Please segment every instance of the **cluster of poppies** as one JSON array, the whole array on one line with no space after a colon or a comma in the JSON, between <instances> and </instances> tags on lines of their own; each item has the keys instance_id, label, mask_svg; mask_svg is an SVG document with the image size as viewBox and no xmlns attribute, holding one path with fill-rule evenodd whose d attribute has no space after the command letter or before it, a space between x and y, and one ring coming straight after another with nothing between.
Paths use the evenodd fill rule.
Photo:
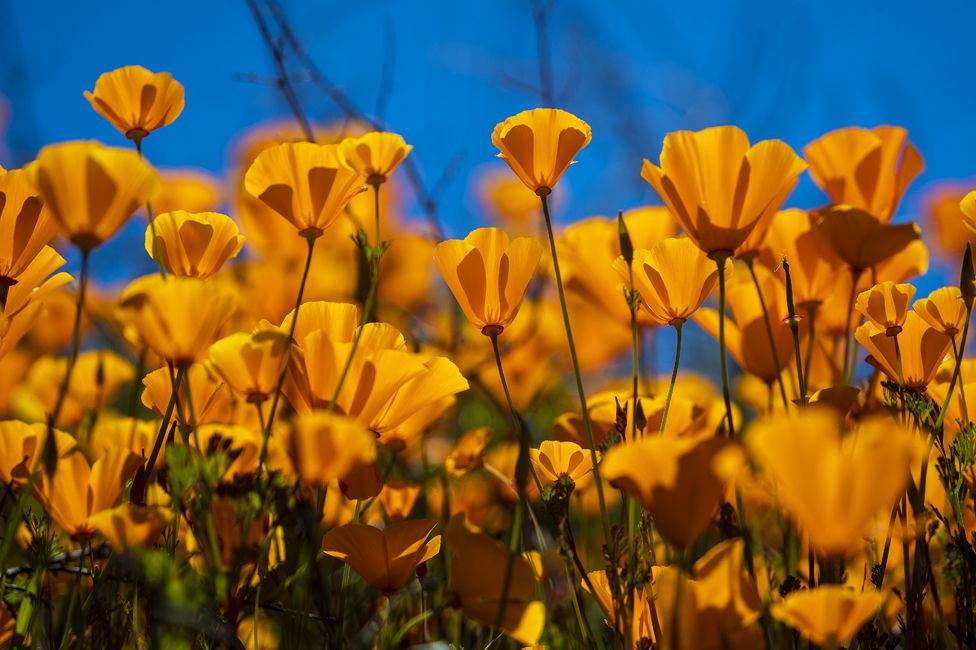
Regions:
<instances>
[{"instance_id":1,"label":"cluster of poppies","mask_svg":"<svg viewBox=\"0 0 976 650\"><path fill-rule=\"evenodd\" d=\"M348 122L302 132L283 122L256 128L240 140L227 183L190 170L155 170L143 145L182 113L185 91L170 75L134 66L105 73L85 97L132 145L69 142L48 145L24 169L0 170L0 565L0 643L141 648L148 642L176 647L401 647L443 640L456 646L651 648L976 647L976 440L967 405L976 402L976 362L965 358L976 283L969 240L976 231L976 192L947 185L928 203L933 233L961 280L918 299L909 281L928 270L929 252L915 223L891 223L903 194L924 167L921 156L900 127L848 128L828 133L797 154L781 140L752 143L734 126L668 134L657 165L646 159L640 173L663 202L554 229L551 212L562 209L559 181L592 138L586 122L558 108L529 109L499 123L490 137L504 163L479 178L480 205L499 225L443 242L437 221L401 219L411 147L401 136ZM98 285L89 262L132 219L146 218L145 249L155 270L120 287ZM709 378L681 370L682 341L689 320L719 343ZM818 210L782 208L805 170L829 198ZM646 357L673 339L673 371L658 377ZM70 248L81 261L77 278L60 271Z\"/></svg>"}]
</instances>

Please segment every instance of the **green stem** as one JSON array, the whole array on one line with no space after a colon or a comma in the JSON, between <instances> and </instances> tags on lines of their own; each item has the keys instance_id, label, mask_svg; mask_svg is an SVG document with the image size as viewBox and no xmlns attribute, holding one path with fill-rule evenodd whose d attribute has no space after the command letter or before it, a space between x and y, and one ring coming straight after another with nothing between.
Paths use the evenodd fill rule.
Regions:
<instances>
[{"instance_id":1,"label":"green stem","mask_svg":"<svg viewBox=\"0 0 976 650\"><path fill-rule=\"evenodd\" d=\"M720 251L712 254L718 268L719 280L719 339L721 375L723 387L723 397L726 410L728 433L730 439L735 439L735 432L730 392L725 334L726 290L725 265L732 253Z\"/></svg>"},{"instance_id":2,"label":"green stem","mask_svg":"<svg viewBox=\"0 0 976 650\"><path fill-rule=\"evenodd\" d=\"M263 438L267 441L273 425L288 369L292 347L294 343L293 339L300 313L300 309L310 269L315 244L317 237L310 235L306 237L308 247L306 259L296 299L295 306L288 334L287 350L282 359L282 364L267 421L263 429Z\"/></svg>"},{"instance_id":3,"label":"green stem","mask_svg":"<svg viewBox=\"0 0 976 650\"><path fill-rule=\"evenodd\" d=\"M169 421L172 416L174 408L178 399L178 394L188 367L187 365L181 364L177 370L176 377L172 386L171 396L166 408L152 451L146 464L145 473L145 479L140 502L145 503L145 491L148 487L154 466L156 462L169 427Z\"/></svg>"},{"instance_id":4,"label":"green stem","mask_svg":"<svg viewBox=\"0 0 976 650\"><path fill-rule=\"evenodd\" d=\"M669 386L667 394L660 427L660 431L663 435L665 431L667 419L679 368L682 339L682 333L683 321L677 320L672 323L676 333L676 343L675 358Z\"/></svg>"},{"instance_id":5,"label":"green stem","mask_svg":"<svg viewBox=\"0 0 976 650\"><path fill-rule=\"evenodd\" d=\"M599 463L593 430L584 389L566 301L564 288L560 270L547 197L549 191L539 190L550 247L551 255L560 303L577 389L584 426L590 451L596 488L604 534L608 547L612 548L610 528L602 480L599 469ZM613 557L610 563L615 564Z\"/></svg>"},{"instance_id":6,"label":"green stem","mask_svg":"<svg viewBox=\"0 0 976 650\"><path fill-rule=\"evenodd\" d=\"M956 363L947 393L947 394L934 427L936 431L940 430L943 424L946 413L951 400L955 384L960 381L961 365L961 354L965 349L966 342L968 337L972 309L971 305L967 305L967 315L959 347L955 357ZM968 412L965 416L966 423L968 421Z\"/></svg>"},{"instance_id":7,"label":"green stem","mask_svg":"<svg viewBox=\"0 0 976 650\"><path fill-rule=\"evenodd\" d=\"M805 309L808 319L808 336L803 369L805 379L809 383L810 373L810 367L816 343L815 334L815 325L817 305L807 305Z\"/></svg>"},{"instance_id":8,"label":"green stem","mask_svg":"<svg viewBox=\"0 0 976 650\"><path fill-rule=\"evenodd\" d=\"M854 371L854 364L851 359L852 351L852 339L854 338L851 323L853 315L855 301L858 282L863 271L851 268L852 281L852 285L848 302L848 309L845 324L845 336L843 376L844 383L848 385L852 383ZM855 348L854 353L856 353L856 343Z\"/></svg>"},{"instance_id":9,"label":"green stem","mask_svg":"<svg viewBox=\"0 0 976 650\"><path fill-rule=\"evenodd\" d=\"M784 256L783 265L786 281L786 295L788 312L789 324L794 345L795 361L801 403L806 403L807 399L807 389L802 357L800 352L799 331L799 323L796 312L794 300L792 281L789 264ZM812 337L812 332L808 336Z\"/></svg>"},{"instance_id":10,"label":"green stem","mask_svg":"<svg viewBox=\"0 0 976 650\"><path fill-rule=\"evenodd\" d=\"M754 285L756 289L763 317L763 321L770 346L771 356L776 374L776 380L778 384L782 401L785 409L789 409L789 400L786 393L782 377L782 367L779 359L774 336L768 311L762 291L754 266L754 259L748 256L744 261L750 273Z\"/></svg>"},{"instance_id":11,"label":"green stem","mask_svg":"<svg viewBox=\"0 0 976 650\"><path fill-rule=\"evenodd\" d=\"M81 263L79 277L79 289L76 304L73 326L71 347L68 360L55 405L48 417L48 436L46 440L53 440L53 430L59 418L70 387L70 381L79 352L81 335L81 324L86 296L89 272L90 250L81 248Z\"/></svg>"},{"instance_id":12,"label":"green stem","mask_svg":"<svg viewBox=\"0 0 976 650\"><path fill-rule=\"evenodd\" d=\"M166 277L166 271L163 263L155 226L155 217L151 202L147 200L146 204L147 218L151 234L153 250L152 257L156 261L160 275L164 280ZM143 159L142 144L141 146L142 138L134 138L133 140L140 159Z\"/></svg>"}]
</instances>

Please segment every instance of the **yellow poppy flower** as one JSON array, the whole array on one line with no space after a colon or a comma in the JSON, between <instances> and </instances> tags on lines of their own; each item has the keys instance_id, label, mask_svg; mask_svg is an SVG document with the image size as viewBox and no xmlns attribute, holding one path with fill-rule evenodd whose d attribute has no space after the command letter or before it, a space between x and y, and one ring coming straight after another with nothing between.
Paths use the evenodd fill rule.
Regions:
<instances>
[{"instance_id":1,"label":"yellow poppy flower","mask_svg":"<svg viewBox=\"0 0 976 650\"><path fill-rule=\"evenodd\" d=\"M963 222L970 231L976 232L976 189L965 195L961 200L959 204L959 208L963 216Z\"/></svg>"},{"instance_id":2,"label":"yellow poppy flower","mask_svg":"<svg viewBox=\"0 0 976 650\"><path fill-rule=\"evenodd\" d=\"M816 228L818 232L830 245L836 254L855 271L862 271L878 265L896 255L921 236L917 225L909 223L893 225L884 223L863 210L844 205L838 205L821 211L821 219Z\"/></svg>"},{"instance_id":3,"label":"yellow poppy flower","mask_svg":"<svg viewBox=\"0 0 976 650\"><path fill-rule=\"evenodd\" d=\"M521 112L497 124L492 133L492 144L500 150L499 157L506 162L525 185L539 195L548 195L571 164L578 152L590 142L592 135L589 125L571 113L562 110L549 108L538 108Z\"/></svg>"},{"instance_id":4,"label":"yellow poppy flower","mask_svg":"<svg viewBox=\"0 0 976 650\"><path fill-rule=\"evenodd\" d=\"M898 349L896 347L894 338L868 321L855 330L855 338L869 354L867 361L887 375L892 381L899 382L904 381L904 387L922 389L930 383L950 348L951 339L942 332L926 323L916 312L911 311L906 316L903 326L897 337Z\"/></svg>"},{"instance_id":5,"label":"yellow poppy flower","mask_svg":"<svg viewBox=\"0 0 976 650\"><path fill-rule=\"evenodd\" d=\"M538 449L533 448L529 450L530 459L535 467L543 486L558 482L564 476L569 477L574 483L578 483L592 471L592 464L591 455L579 445L573 442L547 441L542 442Z\"/></svg>"},{"instance_id":6,"label":"yellow poppy flower","mask_svg":"<svg viewBox=\"0 0 976 650\"><path fill-rule=\"evenodd\" d=\"M686 321L703 303L718 281L718 272L715 264L688 238L671 238L661 241L650 250L640 249L635 251L632 264L634 284L641 297L641 307L649 313L653 322L664 325L679 325ZM623 257L619 257L612 265L620 277L629 279L629 270Z\"/></svg>"},{"instance_id":7,"label":"yellow poppy flower","mask_svg":"<svg viewBox=\"0 0 976 650\"><path fill-rule=\"evenodd\" d=\"M871 522L881 512L888 513L908 483L911 464L921 453L912 433L895 422L880 418L865 421L856 431L845 436L841 430L841 417L830 407L811 406L802 412L778 413L755 423L746 434L746 444L762 468L774 481L781 506L807 535L818 552L831 556L844 556L857 549Z\"/></svg>"},{"instance_id":8,"label":"yellow poppy flower","mask_svg":"<svg viewBox=\"0 0 976 650\"><path fill-rule=\"evenodd\" d=\"M125 553L129 548L151 546L161 539L163 533L169 525L172 517L171 513L165 508L140 506L130 503L126 503L114 508L95 513L89 519L90 525L104 537L116 553Z\"/></svg>"},{"instance_id":9,"label":"yellow poppy flower","mask_svg":"<svg viewBox=\"0 0 976 650\"><path fill-rule=\"evenodd\" d=\"M763 141L751 146L745 133L736 126L712 127L698 132L682 131L668 134L665 139L658 168L645 158L641 175L656 190L689 237L707 254L730 254L742 245L757 226L768 222L791 193L806 165L786 143L776 140Z\"/></svg>"},{"instance_id":10,"label":"yellow poppy flower","mask_svg":"<svg viewBox=\"0 0 976 650\"><path fill-rule=\"evenodd\" d=\"M405 518L409 516L420 494L421 485L398 480L389 480L384 484L379 497L388 518Z\"/></svg>"},{"instance_id":11,"label":"yellow poppy flower","mask_svg":"<svg viewBox=\"0 0 976 650\"><path fill-rule=\"evenodd\" d=\"M342 480L352 471L357 463L373 463L376 456L375 437L351 418L322 411L317 411L299 416L295 423L291 439L292 446L291 455L302 481L316 487L323 487L336 480Z\"/></svg>"},{"instance_id":12,"label":"yellow poppy flower","mask_svg":"<svg viewBox=\"0 0 976 650\"><path fill-rule=\"evenodd\" d=\"M179 210L159 214L145 233L145 248L151 258L156 259L157 251L165 267L175 275L207 278L217 273L229 259L236 257L244 243L244 237L239 234L237 226L229 216L214 212L194 213Z\"/></svg>"},{"instance_id":13,"label":"yellow poppy flower","mask_svg":"<svg viewBox=\"0 0 976 650\"><path fill-rule=\"evenodd\" d=\"M184 210L190 213L212 212L221 204L220 180L209 173L199 169L160 169L160 191L151 203L156 214Z\"/></svg>"},{"instance_id":14,"label":"yellow poppy flower","mask_svg":"<svg viewBox=\"0 0 976 650\"><path fill-rule=\"evenodd\" d=\"M91 457L98 458L108 450L114 448L125 448L142 457L148 457L153 447L159 428L159 422L128 417L114 417L101 415L88 434L86 448Z\"/></svg>"},{"instance_id":15,"label":"yellow poppy flower","mask_svg":"<svg viewBox=\"0 0 976 650\"><path fill-rule=\"evenodd\" d=\"M118 310L121 320L133 326L147 346L161 357L177 365L189 365L204 355L211 344L217 339L236 306L236 297L222 286L191 277L162 277L157 274L137 279L128 286L121 296Z\"/></svg>"},{"instance_id":16,"label":"yellow poppy flower","mask_svg":"<svg viewBox=\"0 0 976 650\"><path fill-rule=\"evenodd\" d=\"M843 263L828 244L816 231L817 216L800 209L786 209L775 214L758 256L759 262L785 279L785 274L781 270L784 256L789 263L795 306L801 314L808 309L815 309L837 292L837 276L843 270Z\"/></svg>"},{"instance_id":17,"label":"yellow poppy flower","mask_svg":"<svg viewBox=\"0 0 976 650\"><path fill-rule=\"evenodd\" d=\"M97 112L128 138L138 142L150 133L173 122L182 112L184 105L184 87L167 72L154 73L141 66L126 66L98 76L93 93L85 90L84 95Z\"/></svg>"},{"instance_id":18,"label":"yellow poppy flower","mask_svg":"<svg viewBox=\"0 0 976 650\"><path fill-rule=\"evenodd\" d=\"M51 275L66 262L52 247L45 246L20 274L15 285L6 285L7 291L4 302L0 307L0 360L7 356L35 324L42 310L44 301L59 288L71 281L71 276L63 272Z\"/></svg>"},{"instance_id":19,"label":"yellow poppy flower","mask_svg":"<svg viewBox=\"0 0 976 650\"><path fill-rule=\"evenodd\" d=\"M445 471L452 477L460 477L468 472L481 467L483 462L482 454L491 435L491 430L487 427L481 427L464 433L444 461Z\"/></svg>"},{"instance_id":20,"label":"yellow poppy flower","mask_svg":"<svg viewBox=\"0 0 976 650\"><path fill-rule=\"evenodd\" d=\"M600 307L602 311L629 325L629 307L619 288L621 276L613 266L616 259L621 256L619 227L616 220L603 217L593 217L570 225L556 241L561 270L566 291ZM623 218L634 249L651 249L666 238L677 236L677 228L674 220L663 207L642 207L624 213ZM654 323L645 312L638 312L639 322L644 325ZM629 273L622 278L625 286L630 286Z\"/></svg>"},{"instance_id":21,"label":"yellow poppy flower","mask_svg":"<svg viewBox=\"0 0 976 650\"><path fill-rule=\"evenodd\" d=\"M243 187L252 195L291 223L302 237L319 237L340 217L351 199L365 188L363 176L343 162L338 154L337 145L321 145L305 142L273 145L260 153L245 174Z\"/></svg>"},{"instance_id":22,"label":"yellow poppy flower","mask_svg":"<svg viewBox=\"0 0 976 650\"><path fill-rule=\"evenodd\" d=\"M481 329L487 336L492 331L496 335L513 322L541 257L542 246L531 238L517 238L511 242L503 231L492 227L474 230L463 240L443 241L434 248L434 260L442 276L470 322Z\"/></svg>"},{"instance_id":23,"label":"yellow poppy flower","mask_svg":"<svg viewBox=\"0 0 976 650\"><path fill-rule=\"evenodd\" d=\"M58 459L55 471L50 477L43 472L35 488L35 495L51 517L63 530L76 539L91 537L96 532L90 518L95 514L114 507L122 495L127 481L131 479L143 462L140 458L128 450L119 448L109 450L91 465L80 452L71 453Z\"/></svg>"},{"instance_id":24,"label":"yellow poppy flower","mask_svg":"<svg viewBox=\"0 0 976 650\"><path fill-rule=\"evenodd\" d=\"M138 209L152 199L159 191L159 177L155 170L134 151L108 147L96 142L76 141L50 145L43 148L35 161L25 168L64 236L81 249L87 251L110 239Z\"/></svg>"},{"instance_id":25,"label":"yellow poppy flower","mask_svg":"<svg viewBox=\"0 0 976 650\"><path fill-rule=\"evenodd\" d=\"M77 298L74 292L66 287L52 292L45 296L43 300L43 309L30 331L28 338L32 346L45 353L58 353L68 348L71 342L74 330L74 318L77 305ZM91 326L88 316L83 313L79 328L82 341Z\"/></svg>"},{"instance_id":26,"label":"yellow poppy flower","mask_svg":"<svg viewBox=\"0 0 976 650\"><path fill-rule=\"evenodd\" d=\"M854 307L878 329L885 331L890 336L894 336L900 332L910 307L911 300L916 290L912 284L897 284L893 282L887 281L878 283L868 290L860 293L857 297Z\"/></svg>"},{"instance_id":27,"label":"yellow poppy flower","mask_svg":"<svg viewBox=\"0 0 976 650\"><path fill-rule=\"evenodd\" d=\"M201 363L194 363L187 368L186 379L179 389L178 402L184 413L189 413L189 404L192 400L197 425L229 422L232 409L232 394L214 370ZM174 375L167 366L148 373L142 380L144 387L141 397L142 403L159 417L163 416L171 398ZM186 399L189 391L190 400Z\"/></svg>"},{"instance_id":28,"label":"yellow poppy flower","mask_svg":"<svg viewBox=\"0 0 976 650\"><path fill-rule=\"evenodd\" d=\"M67 392L56 425L61 426L73 426L78 424L87 413L99 411L114 400L116 393L134 378L135 372L131 364L121 356L106 350L88 350L79 354L72 370ZM43 421L48 413L52 412L58 398L68 364L68 358L48 356L37 360L32 367L23 388L25 401L29 397L30 407L22 406L34 420Z\"/></svg>"},{"instance_id":29,"label":"yellow poppy flower","mask_svg":"<svg viewBox=\"0 0 976 650\"><path fill-rule=\"evenodd\" d=\"M437 555L440 551L441 539L439 535L429 539L430 534L437 525L437 520L419 519L390 523L382 530L366 524L351 523L330 530L322 539L322 549L326 554L337 558L349 565L370 585L386 593L392 593L404 586L413 576L418 565Z\"/></svg>"},{"instance_id":30,"label":"yellow poppy flower","mask_svg":"<svg viewBox=\"0 0 976 650\"><path fill-rule=\"evenodd\" d=\"M772 604L770 611L773 617L800 632L803 637L819 645L827 647L838 647L850 641L859 630L876 615L887 597L885 592L870 590L863 592L857 592L844 585L822 585L814 589L792 592L781 602Z\"/></svg>"},{"instance_id":31,"label":"yellow poppy flower","mask_svg":"<svg viewBox=\"0 0 976 650\"><path fill-rule=\"evenodd\" d=\"M16 490L26 485L29 475L38 469L41 462L40 454L49 429L45 423L28 424L18 420L0 421L0 481ZM64 455L75 447L74 437L57 429L53 429L57 455Z\"/></svg>"},{"instance_id":32,"label":"yellow poppy flower","mask_svg":"<svg viewBox=\"0 0 976 650\"><path fill-rule=\"evenodd\" d=\"M835 130L808 144L804 149L804 155L810 166L810 176L828 195L832 204L846 204L867 212L883 224L891 220L907 187L924 169L924 161L916 148L907 139L907 130L898 127L880 126L873 129L851 127Z\"/></svg>"},{"instance_id":33,"label":"yellow poppy flower","mask_svg":"<svg viewBox=\"0 0 976 650\"><path fill-rule=\"evenodd\" d=\"M613 485L634 497L651 515L662 535L676 546L684 548L707 529L717 511L725 486L724 480L718 476L713 467L716 457L729 444L723 438L681 438L661 435L613 446L600 464L601 475Z\"/></svg>"},{"instance_id":34,"label":"yellow poppy flower","mask_svg":"<svg viewBox=\"0 0 976 650\"><path fill-rule=\"evenodd\" d=\"M16 283L18 277L30 263L53 238L57 231L57 226L33 185L29 182L27 173L22 170L12 170L4 172L0 167L0 285L8 287Z\"/></svg>"},{"instance_id":35,"label":"yellow poppy flower","mask_svg":"<svg viewBox=\"0 0 976 650\"><path fill-rule=\"evenodd\" d=\"M948 182L937 182L926 186L921 199L922 211L926 225L925 232L931 236L931 242L946 257L952 258L962 255L967 241L975 241L974 232L966 223L967 219L960 208L960 202L972 188L972 184L950 181Z\"/></svg>"},{"instance_id":36,"label":"yellow poppy flower","mask_svg":"<svg viewBox=\"0 0 976 650\"><path fill-rule=\"evenodd\" d=\"M926 323L947 336L953 337L962 330L967 317L966 306L963 300L961 290L957 287L951 286L937 289L930 293L927 298L916 300L912 308Z\"/></svg>"},{"instance_id":37,"label":"yellow poppy flower","mask_svg":"<svg viewBox=\"0 0 976 650\"><path fill-rule=\"evenodd\" d=\"M338 146L338 154L344 163L355 170L372 186L384 183L414 147L406 144L402 136L394 133L373 131L358 137L345 138Z\"/></svg>"},{"instance_id":38,"label":"yellow poppy flower","mask_svg":"<svg viewBox=\"0 0 976 650\"><path fill-rule=\"evenodd\" d=\"M272 327L258 329L250 334L236 333L222 339L210 346L209 356L212 365L232 390L241 395L250 403L259 403L265 401L274 393L281 373L285 368L290 342L286 333Z\"/></svg>"},{"instance_id":39,"label":"yellow poppy flower","mask_svg":"<svg viewBox=\"0 0 976 650\"><path fill-rule=\"evenodd\" d=\"M462 513L452 517L445 531L445 537L451 556L451 571L449 589L457 599L464 615L483 625L494 626L497 622L501 611L501 630L520 643L531 644L537 642L541 635L546 621L545 604L531 599L536 589L536 580L530 563L521 556L512 557L506 548L483 533L470 529ZM503 591L509 563L511 567L510 580L502 611Z\"/></svg>"},{"instance_id":40,"label":"yellow poppy flower","mask_svg":"<svg viewBox=\"0 0 976 650\"><path fill-rule=\"evenodd\" d=\"M480 204L491 217L494 222L502 224L520 234L529 234L537 230L531 225L541 212L539 199L518 177L514 177L502 167L492 167L479 174L477 185L477 194Z\"/></svg>"}]
</instances>

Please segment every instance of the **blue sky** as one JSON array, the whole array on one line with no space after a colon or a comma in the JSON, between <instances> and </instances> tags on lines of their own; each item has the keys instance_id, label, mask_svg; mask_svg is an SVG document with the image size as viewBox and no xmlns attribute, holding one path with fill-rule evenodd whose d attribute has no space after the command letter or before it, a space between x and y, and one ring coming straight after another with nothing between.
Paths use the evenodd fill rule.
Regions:
<instances>
[{"instance_id":1,"label":"blue sky","mask_svg":"<svg viewBox=\"0 0 976 650\"><path fill-rule=\"evenodd\" d=\"M976 23L976 3L933 3L923 11L910 2L645 2L610 0L604 2L556 1L550 11L550 49L559 104L591 122L595 137L568 175L572 198L556 218L565 222L657 200L639 176L641 157L657 158L666 131L728 123L740 125L755 140L778 136L798 150L821 133L844 125L904 125L927 160L927 170L908 195L899 218L914 218L920 189L934 180L976 177L976 120L971 119L976 96L970 27ZM46 142L87 137L122 145L120 136L81 97L101 72L130 63L170 72L186 86L186 110L174 124L146 140L149 158L159 166L196 166L221 172L231 140L248 126L289 112L274 87L260 80L272 76L273 66L244 0L101 1L97 3L53 2L6 2L0 8L0 90L12 102L7 147L0 160L6 167L23 164ZM374 113L385 59L391 61L392 90L384 118L415 147L413 154L429 184L439 177L450 160L460 156L459 170L441 197L441 215L451 235L461 235L484 222L473 199L471 172L493 159L490 131L501 118L538 104L536 50L530 0L323 3L283 1L282 6L315 60L365 113ZM309 83L298 84L308 114L323 120L339 116L338 110ZM824 202L822 194L805 177L789 204L810 208ZM111 245L119 252L141 247L141 228L131 228Z\"/></svg>"}]
</instances>

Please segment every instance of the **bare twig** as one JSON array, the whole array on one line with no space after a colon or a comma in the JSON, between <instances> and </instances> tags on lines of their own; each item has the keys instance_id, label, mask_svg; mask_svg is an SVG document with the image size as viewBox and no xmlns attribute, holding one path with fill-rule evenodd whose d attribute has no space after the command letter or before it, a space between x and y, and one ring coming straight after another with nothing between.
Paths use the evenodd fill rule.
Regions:
<instances>
[{"instance_id":1,"label":"bare twig","mask_svg":"<svg viewBox=\"0 0 976 650\"><path fill-rule=\"evenodd\" d=\"M264 16L254 0L246 0L263 38L274 60L278 72L277 85L282 92L302 130L308 142L315 142L314 133L305 115L286 68L284 57L284 48L272 36Z\"/></svg>"},{"instance_id":2,"label":"bare twig","mask_svg":"<svg viewBox=\"0 0 976 650\"><path fill-rule=\"evenodd\" d=\"M540 85L539 89L541 102L546 107L554 107L554 99L551 62L549 48L548 13L552 4L546 0L532 0L532 11L535 28Z\"/></svg>"},{"instance_id":3,"label":"bare twig","mask_svg":"<svg viewBox=\"0 0 976 650\"><path fill-rule=\"evenodd\" d=\"M88 557L101 559L110 556L110 546L102 545L91 550L91 553L83 549L69 551L53 556L48 564L44 569L50 572L56 572L75 573L83 575L91 575L91 571L85 567L74 566L68 563L80 561ZM35 572L36 567L30 564L23 565L6 569L6 577L10 578L23 574Z\"/></svg>"},{"instance_id":4,"label":"bare twig","mask_svg":"<svg viewBox=\"0 0 976 650\"><path fill-rule=\"evenodd\" d=\"M384 19L383 24L383 61L381 72L379 91L375 108L375 114L379 120L383 120L394 88L395 48L395 36L392 24L389 19Z\"/></svg>"},{"instance_id":5,"label":"bare twig","mask_svg":"<svg viewBox=\"0 0 976 650\"><path fill-rule=\"evenodd\" d=\"M325 94L340 110L347 118L361 122L376 130L386 130L382 120L369 116L360 111L341 89L326 76L304 48L276 0L268 0L267 5L280 30L282 38L295 55L299 63L304 66L311 82ZM426 190L421 178L415 159L409 156L402 163L406 176L412 187L419 203L423 209L430 228L432 237L439 241L444 238L444 232L437 215L437 203L436 196ZM269 47L275 47L274 41L265 38ZM254 0L247 0L253 6Z\"/></svg>"}]
</instances>

